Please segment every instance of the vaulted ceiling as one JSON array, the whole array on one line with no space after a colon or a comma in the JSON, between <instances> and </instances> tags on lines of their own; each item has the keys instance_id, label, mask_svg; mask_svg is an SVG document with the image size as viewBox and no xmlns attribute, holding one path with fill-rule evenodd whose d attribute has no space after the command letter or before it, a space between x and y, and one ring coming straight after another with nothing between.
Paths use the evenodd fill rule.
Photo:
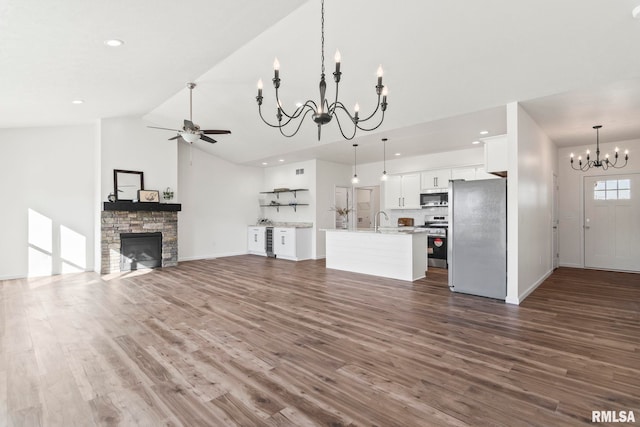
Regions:
<instances>
[{"instance_id":1,"label":"vaulted ceiling","mask_svg":"<svg viewBox=\"0 0 640 427\"><path fill-rule=\"evenodd\" d=\"M281 64L281 95L286 105L317 98L320 69L320 0L235 1L203 0L136 0L66 0L58 3L35 0L8 0L0 3L0 127L29 127L86 123L101 118L142 114L153 125L175 128L188 116L189 101L186 83L195 80L193 120L204 128L231 129L234 134L220 137L215 145L197 143L199 148L236 163L255 165L284 158L288 161L315 158L350 162L352 144L341 139L333 123L325 127L320 143L310 118L296 137L289 139L261 123L255 101L257 78L264 79L265 114L276 115L271 82L273 58L277 56ZM640 42L640 21L630 15L640 0L521 0L448 0L408 0L394 3L380 0L326 0L326 70L333 70L333 54L338 47L342 55L341 99L349 108L358 101L364 113L375 106L375 69L382 63L389 92L389 106L384 124L375 132L358 135L359 157L363 162L377 160L379 139L388 136L390 147L407 155L467 148L482 129L496 135L506 131L504 104L518 100L559 146L592 143L592 124L604 124L601 141L640 138L640 58L633 46ZM110 38L124 39L125 45L111 49L102 43ZM171 135L150 128L161 144ZM328 93L333 94L333 82L329 78ZM84 99L81 105L70 104L73 99Z\"/></svg>"}]
</instances>

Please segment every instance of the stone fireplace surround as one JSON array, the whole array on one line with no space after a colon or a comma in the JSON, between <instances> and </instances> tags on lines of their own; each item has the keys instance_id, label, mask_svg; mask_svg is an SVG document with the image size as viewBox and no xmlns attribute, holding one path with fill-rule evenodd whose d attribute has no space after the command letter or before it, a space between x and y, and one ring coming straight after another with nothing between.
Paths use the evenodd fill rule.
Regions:
<instances>
[{"instance_id":1,"label":"stone fireplace surround","mask_svg":"<svg viewBox=\"0 0 640 427\"><path fill-rule=\"evenodd\" d=\"M177 213L181 208L181 204L136 203L120 201L116 202L104 202L104 209L101 213L101 274L120 272L120 233L139 233L162 232L162 267L176 266L178 262Z\"/></svg>"}]
</instances>

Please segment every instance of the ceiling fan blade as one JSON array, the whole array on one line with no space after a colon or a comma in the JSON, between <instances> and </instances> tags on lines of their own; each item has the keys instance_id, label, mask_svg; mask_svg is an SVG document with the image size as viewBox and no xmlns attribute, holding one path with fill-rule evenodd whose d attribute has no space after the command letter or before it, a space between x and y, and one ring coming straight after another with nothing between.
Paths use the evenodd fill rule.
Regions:
<instances>
[{"instance_id":1,"label":"ceiling fan blade","mask_svg":"<svg viewBox=\"0 0 640 427\"><path fill-rule=\"evenodd\" d=\"M196 126L194 125L192 121L184 119L184 129L187 130L185 129L197 130Z\"/></svg>"},{"instance_id":2,"label":"ceiling fan blade","mask_svg":"<svg viewBox=\"0 0 640 427\"><path fill-rule=\"evenodd\" d=\"M179 136L181 135L177 135L177 136L167 139L170 140L175 140L181 137Z\"/></svg>"},{"instance_id":3,"label":"ceiling fan blade","mask_svg":"<svg viewBox=\"0 0 640 427\"><path fill-rule=\"evenodd\" d=\"M231 134L231 131L227 130L202 130L202 133L207 134Z\"/></svg>"},{"instance_id":4,"label":"ceiling fan blade","mask_svg":"<svg viewBox=\"0 0 640 427\"><path fill-rule=\"evenodd\" d=\"M211 138L206 136L207 135L201 135L200 138L201 140L212 143L216 143L217 141Z\"/></svg>"},{"instance_id":5,"label":"ceiling fan blade","mask_svg":"<svg viewBox=\"0 0 640 427\"><path fill-rule=\"evenodd\" d=\"M171 130L169 131L179 132L179 130L166 128L153 126L148 126L146 127L151 128L165 130Z\"/></svg>"}]
</instances>

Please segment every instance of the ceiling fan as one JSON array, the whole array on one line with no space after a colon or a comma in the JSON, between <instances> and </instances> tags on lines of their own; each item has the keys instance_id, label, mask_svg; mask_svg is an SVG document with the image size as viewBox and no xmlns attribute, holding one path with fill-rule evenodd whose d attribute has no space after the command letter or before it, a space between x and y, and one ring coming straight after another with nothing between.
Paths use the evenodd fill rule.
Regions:
<instances>
[{"instance_id":1,"label":"ceiling fan","mask_svg":"<svg viewBox=\"0 0 640 427\"><path fill-rule=\"evenodd\" d=\"M192 118L192 93L197 84L188 82L187 86L190 91L190 113L189 120L184 119L184 124L181 130L151 126L147 126L150 128L166 130L177 132L177 136L168 139L173 140L180 138L189 143L192 144L200 139L210 143L216 143L217 141L207 136L209 134L229 134L232 132L228 130L201 130L199 125L193 123Z\"/></svg>"}]
</instances>

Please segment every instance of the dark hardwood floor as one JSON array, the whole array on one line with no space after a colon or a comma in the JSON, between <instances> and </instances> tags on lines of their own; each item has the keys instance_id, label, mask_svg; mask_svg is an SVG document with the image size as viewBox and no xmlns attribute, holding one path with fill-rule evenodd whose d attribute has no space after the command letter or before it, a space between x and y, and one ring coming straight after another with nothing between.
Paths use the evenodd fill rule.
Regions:
<instances>
[{"instance_id":1,"label":"dark hardwood floor","mask_svg":"<svg viewBox=\"0 0 640 427\"><path fill-rule=\"evenodd\" d=\"M324 269L324 261L291 262L247 255L213 260L183 262L176 268L101 276L91 273L0 282L0 425L19 426L181 426L519 426L591 425L591 410L632 410L640 419L640 275L560 268L519 307L484 298L451 293L446 286L446 270L430 269L427 278L411 283Z\"/></svg>"}]
</instances>

